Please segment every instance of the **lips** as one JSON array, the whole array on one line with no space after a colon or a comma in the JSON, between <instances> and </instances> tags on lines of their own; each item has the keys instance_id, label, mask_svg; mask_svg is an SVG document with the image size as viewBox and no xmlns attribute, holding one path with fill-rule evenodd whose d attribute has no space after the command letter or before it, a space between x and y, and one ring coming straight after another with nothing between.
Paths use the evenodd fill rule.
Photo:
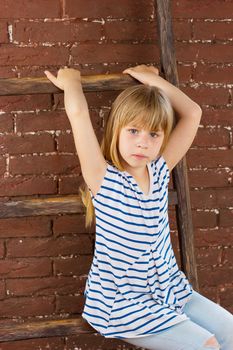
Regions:
<instances>
[{"instance_id":1,"label":"lips","mask_svg":"<svg viewBox=\"0 0 233 350\"><path fill-rule=\"evenodd\" d=\"M138 159L143 159L148 158L144 155L140 154L133 154L132 156Z\"/></svg>"}]
</instances>

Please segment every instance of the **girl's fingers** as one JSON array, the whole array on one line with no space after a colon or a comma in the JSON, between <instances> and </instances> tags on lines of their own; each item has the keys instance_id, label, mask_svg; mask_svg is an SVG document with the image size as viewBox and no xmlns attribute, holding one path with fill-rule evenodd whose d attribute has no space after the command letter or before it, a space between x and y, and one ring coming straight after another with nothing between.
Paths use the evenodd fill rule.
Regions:
<instances>
[{"instance_id":1,"label":"girl's fingers","mask_svg":"<svg viewBox=\"0 0 233 350\"><path fill-rule=\"evenodd\" d=\"M52 73L48 71L44 71L45 74L50 81L56 86L60 89L62 90L64 89L63 84L63 82L52 74Z\"/></svg>"},{"instance_id":2,"label":"girl's fingers","mask_svg":"<svg viewBox=\"0 0 233 350\"><path fill-rule=\"evenodd\" d=\"M133 72L140 73L152 72L158 75L159 74L159 70L155 67L153 66L139 65L137 66L125 69L123 72L124 73L132 74Z\"/></svg>"},{"instance_id":3,"label":"girl's fingers","mask_svg":"<svg viewBox=\"0 0 233 350\"><path fill-rule=\"evenodd\" d=\"M130 74L131 70L130 72L130 68L126 69L122 72L125 73Z\"/></svg>"},{"instance_id":4,"label":"girl's fingers","mask_svg":"<svg viewBox=\"0 0 233 350\"><path fill-rule=\"evenodd\" d=\"M44 71L45 74L50 81L56 85L57 85L56 82L57 84L57 79L52 73L48 71Z\"/></svg>"}]
</instances>

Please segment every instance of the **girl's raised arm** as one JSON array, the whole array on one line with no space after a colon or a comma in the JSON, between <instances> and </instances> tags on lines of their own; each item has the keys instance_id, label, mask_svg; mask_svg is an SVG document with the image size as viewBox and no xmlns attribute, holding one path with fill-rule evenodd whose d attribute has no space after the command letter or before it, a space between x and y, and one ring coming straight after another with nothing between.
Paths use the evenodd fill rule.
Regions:
<instances>
[{"instance_id":1,"label":"girl's raised arm","mask_svg":"<svg viewBox=\"0 0 233 350\"><path fill-rule=\"evenodd\" d=\"M198 129L200 123L202 112L201 107L179 89L158 75L158 71L154 66L149 67L145 65L141 65L133 68L126 69L123 73L127 73L143 83L160 88L169 98L172 106L177 113L178 119L179 119L169 138L168 142L162 154L167 164L170 172L174 167L183 157L191 146Z\"/></svg>"},{"instance_id":2,"label":"girl's raised arm","mask_svg":"<svg viewBox=\"0 0 233 350\"><path fill-rule=\"evenodd\" d=\"M55 85L64 91L64 100L66 112L72 127L76 149L80 162L83 177L87 185L91 190L94 196L97 193L102 183L106 170L107 165L102 153L91 122L86 99L83 92L81 84L80 72L78 70L70 69L59 69L57 77L56 77L48 71L45 71L47 78Z\"/></svg>"}]
</instances>

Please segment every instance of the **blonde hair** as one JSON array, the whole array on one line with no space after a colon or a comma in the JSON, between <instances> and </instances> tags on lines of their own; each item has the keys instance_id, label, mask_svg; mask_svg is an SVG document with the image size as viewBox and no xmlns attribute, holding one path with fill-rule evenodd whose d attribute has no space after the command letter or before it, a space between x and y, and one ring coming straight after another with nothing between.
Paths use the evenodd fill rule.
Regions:
<instances>
[{"instance_id":1,"label":"blonde hair","mask_svg":"<svg viewBox=\"0 0 233 350\"><path fill-rule=\"evenodd\" d=\"M165 94L157 87L139 84L128 88L121 92L115 100L112 105L105 129L101 145L102 152L106 161L117 167L120 171L124 170L120 160L120 156L118 146L119 135L122 128L130 124L143 129L152 131L156 131L160 129L164 130L164 139L158 155L161 155L168 141L169 136L173 128L174 120L173 110L169 100ZM88 187L85 185L85 189L81 190L82 200L86 208L86 226L90 226L94 218L94 209Z\"/></svg>"}]
</instances>

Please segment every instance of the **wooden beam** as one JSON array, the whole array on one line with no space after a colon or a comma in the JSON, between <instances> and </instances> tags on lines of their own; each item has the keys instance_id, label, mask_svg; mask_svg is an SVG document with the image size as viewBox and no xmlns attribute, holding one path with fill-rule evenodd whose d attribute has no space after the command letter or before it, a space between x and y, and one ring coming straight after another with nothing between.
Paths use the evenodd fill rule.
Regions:
<instances>
[{"instance_id":1,"label":"wooden beam","mask_svg":"<svg viewBox=\"0 0 233 350\"><path fill-rule=\"evenodd\" d=\"M38 94L61 93L62 91L56 87L45 77L41 78L0 78L0 96L13 95ZM103 75L99 75L83 76L81 78L83 89L86 92L93 91L122 90L131 85L139 84L139 82L133 78L128 75L124 74L107 74Z\"/></svg>"},{"instance_id":2,"label":"wooden beam","mask_svg":"<svg viewBox=\"0 0 233 350\"><path fill-rule=\"evenodd\" d=\"M85 211L79 195L68 195L66 196L59 196L39 198L34 198L17 200L17 199L4 202L0 202L0 218L20 217L33 216L49 215L66 214L81 214ZM169 205L175 205L177 202L177 194L173 191L169 191Z\"/></svg>"},{"instance_id":3,"label":"wooden beam","mask_svg":"<svg viewBox=\"0 0 233 350\"><path fill-rule=\"evenodd\" d=\"M178 228L180 245L182 270L185 272L193 287L197 290L199 289L194 249L193 227L192 220L192 216L187 171L186 158L184 157L175 167L172 172L174 186L177 192L178 199L178 203L176 207L177 224ZM176 86L179 86L174 43L171 12L171 2L168 0L157 0L157 16L160 45L160 50L162 71L166 79L167 80Z\"/></svg>"},{"instance_id":4,"label":"wooden beam","mask_svg":"<svg viewBox=\"0 0 233 350\"><path fill-rule=\"evenodd\" d=\"M78 196L71 196L63 196L40 198L34 198L19 200L13 200L6 202L0 202L0 218L19 217L33 216L48 215L64 214L83 213L83 206L81 202L81 198Z\"/></svg>"},{"instance_id":5,"label":"wooden beam","mask_svg":"<svg viewBox=\"0 0 233 350\"><path fill-rule=\"evenodd\" d=\"M7 342L19 340L38 338L52 337L73 335L77 335L97 332L81 317L76 318L64 319L49 320L29 321L24 322L14 321L10 321L0 322L0 342Z\"/></svg>"}]
</instances>

